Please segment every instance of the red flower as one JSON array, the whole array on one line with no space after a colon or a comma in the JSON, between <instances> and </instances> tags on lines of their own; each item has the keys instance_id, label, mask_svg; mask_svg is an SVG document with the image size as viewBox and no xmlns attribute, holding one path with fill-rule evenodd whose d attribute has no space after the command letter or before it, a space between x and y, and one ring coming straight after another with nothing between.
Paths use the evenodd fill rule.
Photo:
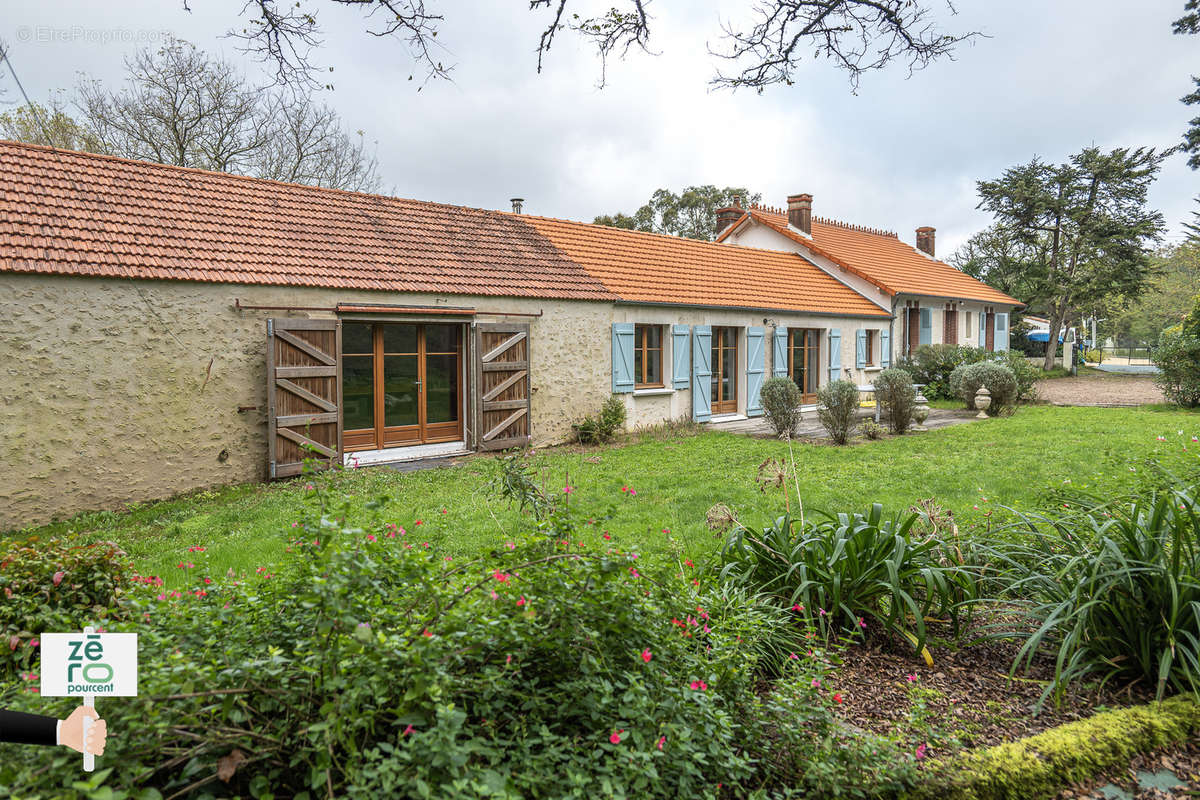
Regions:
<instances>
[{"instance_id":1,"label":"red flower","mask_svg":"<svg viewBox=\"0 0 1200 800\"><path fill-rule=\"evenodd\" d=\"M602 534L602 538L605 540L611 540L611 535L606 532Z\"/></svg>"},{"instance_id":2,"label":"red flower","mask_svg":"<svg viewBox=\"0 0 1200 800\"><path fill-rule=\"evenodd\" d=\"M649 648L647 648L642 651L641 656L642 660L646 663L650 662L652 658L652 654Z\"/></svg>"},{"instance_id":3,"label":"red flower","mask_svg":"<svg viewBox=\"0 0 1200 800\"><path fill-rule=\"evenodd\" d=\"M423 630L423 634L422 635L430 639L433 635L431 631L427 628Z\"/></svg>"},{"instance_id":4,"label":"red flower","mask_svg":"<svg viewBox=\"0 0 1200 800\"><path fill-rule=\"evenodd\" d=\"M523 595L522 595L516 603L517 606L520 607L524 606L526 604L526 600Z\"/></svg>"},{"instance_id":5,"label":"red flower","mask_svg":"<svg viewBox=\"0 0 1200 800\"><path fill-rule=\"evenodd\" d=\"M620 744L621 740L620 734L624 732L624 729L614 732L609 736L609 741L613 744Z\"/></svg>"},{"instance_id":6,"label":"red flower","mask_svg":"<svg viewBox=\"0 0 1200 800\"><path fill-rule=\"evenodd\" d=\"M834 703L841 704L843 700L841 693L835 693L833 696Z\"/></svg>"},{"instance_id":7,"label":"red flower","mask_svg":"<svg viewBox=\"0 0 1200 800\"><path fill-rule=\"evenodd\" d=\"M662 751L664 746L666 737L661 735L657 743L657 749Z\"/></svg>"},{"instance_id":8,"label":"red flower","mask_svg":"<svg viewBox=\"0 0 1200 800\"><path fill-rule=\"evenodd\" d=\"M402 736L406 736L414 732L414 726L411 724L409 724L402 733Z\"/></svg>"},{"instance_id":9,"label":"red flower","mask_svg":"<svg viewBox=\"0 0 1200 800\"><path fill-rule=\"evenodd\" d=\"M691 682L690 687L693 690L705 691L709 686L702 680L701 680Z\"/></svg>"}]
</instances>

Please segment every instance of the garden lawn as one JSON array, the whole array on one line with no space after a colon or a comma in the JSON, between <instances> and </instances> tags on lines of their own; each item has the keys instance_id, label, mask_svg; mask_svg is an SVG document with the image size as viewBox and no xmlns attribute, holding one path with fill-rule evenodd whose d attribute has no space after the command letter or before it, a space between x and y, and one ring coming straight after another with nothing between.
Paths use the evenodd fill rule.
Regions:
<instances>
[{"instance_id":1,"label":"garden lawn","mask_svg":"<svg viewBox=\"0 0 1200 800\"><path fill-rule=\"evenodd\" d=\"M994 524L1012 517L1002 506L1029 510L1055 503L1051 491L1066 486L1112 494L1154 486L1164 468L1188 483L1200 478L1199 414L1174 410L1046 407L1022 407L1016 415L840 448L821 443L792 444L805 509L856 510L878 501L890 509L904 509L923 498L933 498L954 512L961 526ZM720 536L707 528L705 512L718 501L728 504L743 521L754 526L782 511L783 499L777 487L761 492L755 480L759 465L769 458L789 459L786 442L710 432L674 438L653 438L605 449L556 448L535 454L547 491L561 497L570 485L569 503L584 522L576 538L598 543L607 531L609 546L637 552L649 562L693 560L698 566L717 552ZM132 556L139 573L161 575L169 586L193 585L198 576L271 572L286 566L288 538L305 532L293 526L316 496L304 478L270 485L241 485L133 507L124 513L95 512L26 532L44 536L66 534L115 541ZM407 530L407 541L432 545L455 559L500 546L530 526L488 486L498 467L493 457L476 457L458 466L405 473L374 467L314 478L339 502L346 497L350 519L362 524L365 536L391 522Z\"/></svg>"}]
</instances>

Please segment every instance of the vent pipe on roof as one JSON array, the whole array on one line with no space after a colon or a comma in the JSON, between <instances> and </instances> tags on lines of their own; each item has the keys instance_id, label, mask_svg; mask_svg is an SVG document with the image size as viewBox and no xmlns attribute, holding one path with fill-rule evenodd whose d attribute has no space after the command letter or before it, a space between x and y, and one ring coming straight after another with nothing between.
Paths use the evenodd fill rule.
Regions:
<instances>
[{"instance_id":1,"label":"vent pipe on roof","mask_svg":"<svg viewBox=\"0 0 1200 800\"><path fill-rule=\"evenodd\" d=\"M511 198L512 210L513 214L521 214L524 200L523 198Z\"/></svg>"},{"instance_id":2,"label":"vent pipe on roof","mask_svg":"<svg viewBox=\"0 0 1200 800\"><path fill-rule=\"evenodd\" d=\"M924 226L916 229L916 247L926 253L931 257L935 257L935 227Z\"/></svg>"},{"instance_id":3,"label":"vent pipe on roof","mask_svg":"<svg viewBox=\"0 0 1200 800\"><path fill-rule=\"evenodd\" d=\"M811 236L812 206L812 194L798 194L787 197L788 224L806 234Z\"/></svg>"}]
</instances>

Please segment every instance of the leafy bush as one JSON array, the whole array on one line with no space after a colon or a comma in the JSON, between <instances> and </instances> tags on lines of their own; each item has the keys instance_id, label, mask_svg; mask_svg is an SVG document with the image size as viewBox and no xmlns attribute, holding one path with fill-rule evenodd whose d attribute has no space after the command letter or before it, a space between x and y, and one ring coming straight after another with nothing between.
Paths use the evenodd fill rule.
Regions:
<instances>
[{"instance_id":1,"label":"leafy bush","mask_svg":"<svg viewBox=\"0 0 1200 800\"><path fill-rule=\"evenodd\" d=\"M794 435L801 418L801 409L802 395L800 389L792 379L782 376L776 376L764 381L760 394L764 417L775 433L780 437Z\"/></svg>"},{"instance_id":2,"label":"leafy bush","mask_svg":"<svg viewBox=\"0 0 1200 800\"><path fill-rule=\"evenodd\" d=\"M1178 405L1191 408L1200 405L1200 338L1178 334L1173 335L1165 334L1161 338L1158 346L1153 352L1154 363L1159 367L1160 373L1154 380L1169 401Z\"/></svg>"},{"instance_id":3,"label":"leafy bush","mask_svg":"<svg viewBox=\"0 0 1200 800\"><path fill-rule=\"evenodd\" d=\"M855 418L859 403L859 392L855 383L848 380L838 380L827 383L818 390L818 418L835 444L841 445L846 444L855 426Z\"/></svg>"},{"instance_id":4,"label":"leafy bush","mask_svg":"<svg viewBox=\"0 0 1200 800\"><path fill-rule=\"evenodd\" d=\"M880 407L881 415L887 419L891 431L896 434L904 434L911 424L912 412L916 405L916 392L910 374L901 368L890 368L879 373L874 382L875 398Z\"/></svg>"},{"instance_id":5,"label":"leafy bush","mask_svg":"<svg viewBox=\"0 0 1200 800\"><path fill-rule=\"evenodd\" d=\"M920 515L913 512L884 519L882 507L875 503L867 514L811 514L803 523L785 514L759 531L740 525L730 533L722 553L721 576L754 590L769 593L788 606L799 605L814 615L825 637L844 631L859 632L870 618L871 626L904 636L920 651L925 642L925 618L933 614L948 615L957 630L962 603L975 596L973 572L962 562L958 548L945 546L936 534L919 539L912 530Z\"/></svg>"},{"instance_id":6,"label":"leafy bush","mask_svg":"<svg viewBox=\"0 0 1200 800\"><path fill-rule=\"evenodd\" d=\"M5 543L0 551L0 678L11 677L35 660L37 635L47 631L81 630L84 626L105 622L118 607L116 601L127 587L125 554L114 544L107 542L77 544L65 539L47 539L34 536Z\"/></svg>"},{"instance_id":7,"label":"leafy bush","mask_svg":"<svg viewBox=\"0 0 1200 800\"><path fill-rule=\"evenodd\" d=\"M1000 635L1024 640L1016 662L1029 662L1043 647L1055 652L1056 676L1043 698L1071 682L1092 676L1153 686L1159 700L1168 688L1179 692L1200 690L1200 518L1192 490L1156 494L1124 504L1103 504L1094 499L1089 507L1054 518L1026 515L1018 528L1019 538L1004 537L994 550L995 563L1004 567L1008 585L1003 597L1022 610L1030 625L1006 631Z\"/></svg>"},{"instance_id":8,"label":"leafy bush","mask_svg":"<svg viewBox=\"0 0 1200 800\"><path fill-rule=\"evenodd\" d=\"M1042 376L1039 368L1030 362L1021 352L1014 350L1004 350L989 354L988 359L1004 366L1011 370L1016 381L1016 395L1015 400L1030 401L1037 399L1036 383ZM953 399L958 399L958 395L954 395Z\"/></svg>"},{"instance_id":9,"label":"leafy bush","mask_svg":"<svg viewBox=\"0 0 1200 800\"><path fill-rule=\"evenodd\" d=\"M861 425L860 430L867 439L872 440L879 440L886 432L886 428L872 419L866 419Z\"/></svg>"},{"instance_id":10,"label":"leafy bush","mask_svg":"<svg viewBox=\"0 0 1200 800\"><path fill-rule=\"evenodd\" d=\"M981 387L987 387L991 397L987 413L992 416L996 416L1015 405L1018 389L1016 377L1008 367L992 361L984 361L963 367L961 371L952 376L952 384L959 387L961 397L969 409L974 409L976 395Z\"/></svg>"},{"instance_id":11,"label":"leafy bush","mask_svg":"<svg viewBox=\"0 0 1200 800\"><path fill-rule=\"evenodd\" d=\"M949 344L921 345L911 357L906 357L897 362L897 366L910 374L914 383L923 384L922 393L931 400L955 398L950 386L950 376L954 369L963 364L978 362L987 356L987 352L978 348Z\"/></svg>"},{"instance_id":12,"label":"leafy bush","mask_svg":"<svg viewBox=\"0 0 1200 800\"><path fill-rule=\"evenodd\" d=\"M580 444L604 444L612 441L616 434L623 428L626 421L626 408L623 400L616 395L611 395L604 403L597 417L585 416L582 422L572 425Z\"/></svg>"}]
</instances>

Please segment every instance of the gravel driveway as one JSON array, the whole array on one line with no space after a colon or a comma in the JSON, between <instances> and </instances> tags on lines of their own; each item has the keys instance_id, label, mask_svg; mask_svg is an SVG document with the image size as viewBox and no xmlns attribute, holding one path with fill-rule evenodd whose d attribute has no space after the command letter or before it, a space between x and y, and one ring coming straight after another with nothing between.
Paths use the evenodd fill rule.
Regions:
<instances>
[{"instance_id":1,"label":"gravel driveway","mask_svg":"<svg viewBox=\"0 0 1200 800\"><path fill-rule=\"evenodd\" d=\"M1161 391L1154 385L1153 378L1140 376L1108 374L1044 380L1037 383L1039 398L1056 405L1093 406L1115 405L1122 406L1134 406L1165 402Z\"/></svg>"}]
</instances>

